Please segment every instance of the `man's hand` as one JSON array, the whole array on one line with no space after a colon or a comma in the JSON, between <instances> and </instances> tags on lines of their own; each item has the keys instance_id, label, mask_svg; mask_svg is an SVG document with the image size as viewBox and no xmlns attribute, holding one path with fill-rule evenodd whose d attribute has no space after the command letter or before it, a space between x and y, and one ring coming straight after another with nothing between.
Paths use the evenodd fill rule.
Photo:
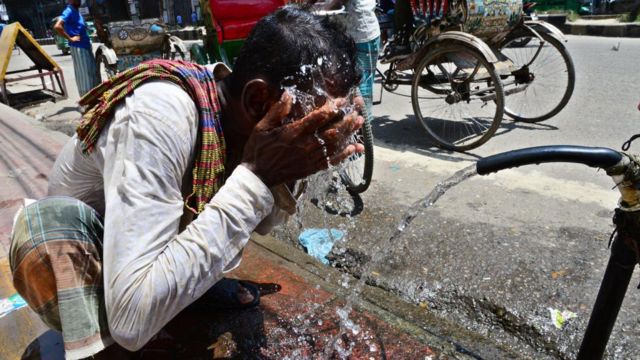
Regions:
<instances>
[{"instance_id":1,"label":"man's hand","mask_svg":"<svg viewBox=\"0 0 640 360\"><path fill-rule=\"evenodd\" d=\"M345 103L344 99L334 100L332 105L329 100L324 106L311 112L303 118L286 124L281 124L291 110L292 102L291 96L285 91L279 101L273 104L265 116L255 127L244 148L242 164L259 176L268 187L300 179L327 168L329 163L336 165L354 153L364 151L364 147L360 144L348 144L348 140L352 134L362 126L364 119L355 112L346 115L335 109ZM356 106L363 106L362 98L356 98Z\"/></svg>"},{"instance_id":2,"label":"man's hand","mask_svg":"<svg viewBox=\"0 0 640 360\"><path fill-rule=\"evenodd\" d=\"M76 35L76 36L69 37L69 41L74 42L79 42L81 39L80 35Z\"/></svg>"}]
</instances>

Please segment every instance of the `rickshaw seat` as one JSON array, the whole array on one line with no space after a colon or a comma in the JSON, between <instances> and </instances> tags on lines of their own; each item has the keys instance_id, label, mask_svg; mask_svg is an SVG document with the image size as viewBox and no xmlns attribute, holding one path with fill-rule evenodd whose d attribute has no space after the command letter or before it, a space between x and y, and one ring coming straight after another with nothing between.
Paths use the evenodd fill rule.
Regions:
<instances>
[{"instance_id":1,"label":"rickshaw seat","mask_svg":"<svg viewBox=\"0 0 640 360\"><path fill-rule=\"evenodd\" d=\"M266 15L271 13L280 7L286 4L287 0L210 0L209 2L217 33L219 42L234 40L241 40L247 38L250 32L258 21Z\"/></svg>"}]
</instances>

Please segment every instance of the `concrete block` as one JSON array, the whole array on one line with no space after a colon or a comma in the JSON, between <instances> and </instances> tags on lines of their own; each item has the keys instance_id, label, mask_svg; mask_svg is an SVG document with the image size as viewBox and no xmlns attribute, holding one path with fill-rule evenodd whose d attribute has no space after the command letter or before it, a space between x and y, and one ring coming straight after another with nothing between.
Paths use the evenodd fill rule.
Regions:
<instances>
[{"instance_id":1,"label":"concrete block","mask_svg":"<svg viewBox=\"0 0 640 360\"><path fill-rule=\"evenodd\" d=\"M626 26L623 25L619 26L602 26L602 36L611 37L623 37L625 32L625 27Z\"/></svg>"},{"instance_id":2,"label":"concrete block","mask_svg":"<svg viewBox=\"0 0 640 360\"><path fill-rule=\"evenodd\" d=\"M625 25L625 32L624 37L629 37L640 38L640 25L635 24Z\"/></svg>"},{"instance_id":3,"label":"concrete block","mask_svg":"<svg viewBox=\"0 0 640 360\"><path fill-rule=\"evenodd\" d=\"M599 25L587 25L586 28L586 35L595 36L602 36L604 31L604 27Z\"/></svg>"}]
</instances>

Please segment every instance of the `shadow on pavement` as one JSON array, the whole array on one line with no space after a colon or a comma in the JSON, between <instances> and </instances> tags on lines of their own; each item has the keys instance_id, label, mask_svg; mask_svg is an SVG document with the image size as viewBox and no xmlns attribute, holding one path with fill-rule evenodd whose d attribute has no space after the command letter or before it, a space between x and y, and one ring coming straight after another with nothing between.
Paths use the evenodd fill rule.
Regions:
<instances>
[{"instance_id":1,"label":"shadow on pavement","mask_svg":"<svg viewBox=\"0 0 640 360\"><path fill-rule=\"evenodd\" d=\"M64 106L53 113L48 115L50 117L58 115L65 113L72 112L78 112L78 107L76 106ZM78 117L82 116L80 115L82 114L78 114Z\"/></svg>"},{"instance_id":2,"label":"shadow on pavement","mask_svg":"<svg viewBox=\"0 0 640 360\"><path fill-rule=\"evenodd\" d=\"M392 119L387 115L375 118L371 121L372 129L375 141L374 145L396 150L400 147L416 153L438 159L456 162L473 160L482 158L482 156L475 154L473 150L465 152L454 152L438 148L436 143L430 139L426 131L419 126L414 114L409 114L399 120ZM529 130L542 130L546 131L559 130L556 126L540 123L529 123L515 122L507 118L505 118L492 138L504 135L516 129Z\"/></svg>"}]
</instances>

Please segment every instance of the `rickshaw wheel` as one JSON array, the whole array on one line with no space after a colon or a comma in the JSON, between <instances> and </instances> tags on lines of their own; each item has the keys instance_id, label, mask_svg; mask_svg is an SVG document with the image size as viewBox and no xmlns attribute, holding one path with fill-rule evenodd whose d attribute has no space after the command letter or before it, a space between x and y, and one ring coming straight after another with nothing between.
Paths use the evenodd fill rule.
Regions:
<instances>
[{"instance_id":1,"label":"rickshaw wheel","mask_svg":"<svg viewBox=\"0 0 640 360\"><path fill-rule=\"evenodd\" d=\"M516 70L505 80L503 85L507 94L505 101L505 114L517 121L534 123L549 119L557 114L566 106L572 95L575 83L575 71L572 60L567 50L561 42L554 37L546 33L540 32L542 39L545 43L536 58L534 57L540 45L540 39L529 34L508 36L500 45L500 51L516 65ZM512 45L522 43L525 39L529 40L525 46L516 47ZM530 81L523 81L522 73L526 73Z\"/></svg>"},{"instance_id":2,"label":"rickshaw wheel","mask_svg":"<svg viewBox=\"0 0 640 360\"><path fill-rule=\"evenodd\" d=\"M441 148L456 151L466 151L482 145L496 132L502 120L504 104L504 95L500 79L493 65L486 60L482 54L466 46L454 44L448 44L429 51L416 68L412 82L412 103L417 122Z\"/></svg>"},{"instance_id":3,"label":"rickshaw wheel","mask_svg":"<svg viewBox=\"0 0 640 360\"><path fill-rule=\"evenodd\" d=\"M115 65L110 65L107 60L106 55L100 54L97 58L97 69L98 69L101 81L104 81L113 78L117 74L117 70Z\"/></svg>"}]
</instances>

